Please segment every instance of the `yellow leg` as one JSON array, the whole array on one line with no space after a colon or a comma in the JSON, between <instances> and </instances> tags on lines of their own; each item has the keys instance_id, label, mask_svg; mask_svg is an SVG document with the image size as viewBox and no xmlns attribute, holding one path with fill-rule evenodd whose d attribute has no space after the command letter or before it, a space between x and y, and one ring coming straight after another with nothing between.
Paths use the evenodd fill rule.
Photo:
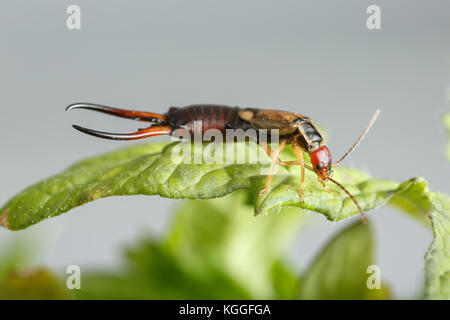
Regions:
<instances>
[{"instance_id":1,"label":"yellow leg","mask_svg":"<svg viewBox=\"0 0 450 320\"><path fill-rule=\"evenodd\" d=\"M284 162L279 159L278 160L278 164L282 166L298 165L300 163L297 161L288 161Z\"/></svg>"},{"instance_id":2,"label":"yellow leg","mask_svg":"<svg viewBox=\"0 0 450 320\"><path fill-rule=\"evenodd\" d=\"M269 145L265 142L259 142L259 144L266 152L269 157L271 157L271 152L272 150L270 146L267 146Z\"/></svg>"},{"instance_id":3,"label":"yellow leg","mask_svg":"<svg viewBox=\"0 0 450 320\"><path fill-rule=\"evenodd\" d=\"M335 190L330 189L327 185L326 186L324 182L323 185L323 186L325 190L326 191L330 193L336 194L340 194L340 192Z\"/></svg>"},{"instance_id":4,"label":"yellow leg","mask_svg":"<svg viewBox=\"0 0 450 320\"><path fill-rule=\"evenodd\" d=\"M275 164L277 164L279 157L279 156L285 147L286 145L286 141L282 139L279 146L276 150L272 152L271 148L266 145L266 151L271 158L271 164L266 184L265 188L261 190L258 194L260 197L263 193L267 192L270 188L271 183L273 178L273 173L275 166Z\"/></svg>"},{"instance_id":5,"label":"yellow leg","mask_svg":"<svg viewBox=\"0 0 450 320\"><path fill-rule=\"evenodd\" d=\"M282 166L299 165L301 164L297 161L288 161L284 162L279 159L278 160L278 164ZM310 166L304 163L305 170L306 169L307 169L313 172L315 172L315 170Z\"/></svg>"},{"instance_id":6,"label":"yellow leg","mask_svg":"<svg viewBox=\"0 0 450 320\"><path fill-rule=\"evenodd\" d=\"M301 147L299 145L295 144L293 146L293 150L295 154L297 159L300 166L301 173L300 182L300 193L301 201L303 204L304 200L304 190L305 170L305 166L304 162L303 151Z\"/></svg>"},{"instance_id":7,"label":"yellow leg","mask_svg":"<svg viewBox=\"0 0 450 320\"><path fill-rule=\"evenodd\" d=\"M278 164L282 166L298 165L300 164L299 161L289 161L283 162L280 160L279 159ZM327 192L336 194L340 194L340 192L335 190L330 189L323 181L318 181L322 183L322 185ZM304 164L304 167L309 170L313 172L315 172L314 169L306 164Z\"/></svg>"}]
</instances>

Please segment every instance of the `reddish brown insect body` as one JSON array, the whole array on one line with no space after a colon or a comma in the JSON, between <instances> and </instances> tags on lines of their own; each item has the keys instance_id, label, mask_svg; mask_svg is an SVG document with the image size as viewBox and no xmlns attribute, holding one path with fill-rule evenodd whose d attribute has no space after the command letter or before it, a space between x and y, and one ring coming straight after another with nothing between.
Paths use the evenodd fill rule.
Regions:
<instances>
[{"instance_id":1,"label":"reddish brown insect body","mask_svg":"<svg viewBox=\"0 0 450 320\"><path fill-rule=\"evenodd\" d=\"M194 124L196 121L199 125L200 133L204 133L210 129L216 129L225 134L226 129L241 129L245 130L251 128L251 126L248 122L243 120L239 115L240 108L218 105L193 105L181 108L175 107L171 107L165 115L167 122L172 128L174 130L183 128L188 131L191 135L194 134Z\"/></svg>"},{"instance_id":2,"label":"reddish brown insect body","mask_svg":"<svg viewBox=\"0 0 450 320\"><path fill-rule=\"evenodd\" d=\"M265 144L261 143L272 160L271 168L265 188L260 191L260 195L269 190L273 175L274 165L299 165L301 170L300 187L300 195L303 203L304 197L303 187L305 172L305 168L316 173L319 181L328 191L324 182L331 181L343 190L354 202L365 221L363 211L353 196L338 182L331 178L332 167L336 166L349 154L353 151L366 134L378 115L379 110L375 113L366 128L351 148L339 161L332 163L331 155L327 147L323 145L324 139L310 118L303 115L287 111L232 107L221 105L194 105L178 108L172 106L166 114L161 114L113 108L101 105L85 103L79 103L68 106L66 110L79 109L87 109L101 112L120 117L142 121L149 122L150 126L132 133L126 134L101 132L74 125L75 129L97 137L116 140L135 140L160 135L169 135L176 130L185 130L192 136L196 133L204 133L210 129L215 129L225 134L227 129L241 130L254 129L278 130L280 143L275 150ZM279 156L287 144L292 145L297 161L281 162ZM312 166L304 164L303 151L309 154Z\"/></svg>"}]
</instances>

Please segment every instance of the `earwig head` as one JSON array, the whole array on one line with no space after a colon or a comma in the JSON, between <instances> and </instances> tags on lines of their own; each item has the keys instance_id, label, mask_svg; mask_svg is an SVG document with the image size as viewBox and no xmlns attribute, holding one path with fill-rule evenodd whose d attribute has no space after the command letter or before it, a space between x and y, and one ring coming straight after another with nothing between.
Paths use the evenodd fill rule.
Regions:
<instances>
[{"instance_id":1,"label":"earwig head","mask_svg":"<svg viewBox=\"0 0 450 320\"><path fill-rule=\"evenodd\" d=\"M326 146L322 146L316 150L315 150L310 153L311 161L313 167L315 172L318 176L320 180L328 180L331 174L332 161L331 156L329 150Z\"/></svg>"},{"instance_id":2,"label":"earwig head","mask_svg":"<svg viewBox=\"0 0 450 320\"><path fill-rule=\"evenodd\" d=\"M325 146L321 146L321 147L311 152L310 153L311 162L315 172L317 175L319 180L325 187L325 181L330 181L337 185L341 189L348 195L355 204L359 211L361 215L363 222L366 223L364 212L354 197L342 184L335 180L331 178L332 168L332 162L331 155L328 148Z\"/></svg>"},{"instance_id":3,"label":"earwig head","mask_svg":"<svg viewBox=\"0 0 450 320\"><path fill-rule=\"evenodd\" d=\"M337 166L355 149L365 136L376 119L380 111L381 110L377 110L374 114L366 127L356 141L348 151L341 158L341 159L334 163L332 163L331 158L331 154L326 146L322 146L317 149L317 146L308 145L308 150L310 155L311 161L314 171L317 175L320 182L325 186L325 181L330 181L336 185L345 192L354 203L358 209L361 215L363 223L366 223L366 219L363 211L361 207L358 203L353 195L340 183L332 178L331 179L332 167Z\"/></svg>"},{"instance_id":4,"label":"earwig head","mask_svg":"<svg viewBox=\"0 0 450 320\"><path fill-rule=\"evenodd\" d=\"M321 146L321 147L311 152L310 153L311 162L320 182L325 186L325 181L330 181L337 185L341 189L348 195L355 204L359 211L361 215L363 222L366 223L364 212L354 197L342 184L335 180L331 178L332 170L332 162L331 155L328 148L325 146Z\"/></svg>"}]
</instances>

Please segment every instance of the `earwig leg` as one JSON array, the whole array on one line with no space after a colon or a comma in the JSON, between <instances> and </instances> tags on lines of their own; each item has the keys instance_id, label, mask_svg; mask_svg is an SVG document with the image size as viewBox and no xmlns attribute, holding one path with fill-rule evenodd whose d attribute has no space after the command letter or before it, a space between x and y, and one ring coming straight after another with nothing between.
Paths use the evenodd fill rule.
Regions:
<instances>
[{"instance_id":1,"label":"earwig leg","mask_svg":"<svg viewBox=\"0 0 450 320\"><path fill-rule=\"evenodd\" d=\"M269 145L265 142L259 142L259 144L266 152L269 157L271 157L271 154L272 150L270 146L267 146Z\"/></svg>"},{"instance_id":2,"label":"earwig leg","mask_svg":"<svg viewBox=\"0 0 450 320\"><path fill-rule=\"evenodd\" d=\"M301 164L297 161L288 161L284 162L280 161L279 162L278 164L282 166L298 165ZM323 187L327 192L336 194L340 194L338 191L330 189L327 185L323 183ZM313 168L311 167L306 164L304 164L304 168L305 168L313 172L314 172Z\"/></svg>"},{"instance_id":3,"label":"earwig leg","mask_svg":"<svg viewBox=\"0 0 450 320\"><path fill-rule=\"evenodd\" d=\"M299 162L297 161L289 161L285 162L279 161L279 163L278 164L282 166L299 165ZM323 188L324 186L325 191L330 192L328 193L340 194L338 191L330 189L327 185L323 183ZM307 169L313 172L314 172L313 168L306 164L304 164L305 169Z\"/></svg>"},{"instance_id":4,"label":"earwig leg","mask_svg":"<svg viewBox=\"0 0 450 320\"><path fill-rule=\"evenodd\" d=\"M282 140L280 143L279 147L274 151L270 153L271 160L271 164L265 188L264 188L257 194L260 196L269 190L270 188L273 177L273 173L275 166L277 163L277 159L279 159L279 156L284 149L286 145L286 141ZM270 146L266 151L269 149L271 150Z\"/></svg>"},{"instance_id":5,"label":"earwig leg","mask_svg":"<svg viewBox=\"0 0 450 320\"><path fill-rule=\"evenodd\" d=\"M340 194L338 191L330 189L326 184L323 184L323 187L325 191L331 193L336 194Z\"/></svg>"},{"instance_id":6,"label":"earwig leg","mask_svg":"<svg viewBox=\"0 0 450 320\"><path fill-rule=\"evenodd\" d=\"M278 160L278 164L282 166L298 165L299 165L299 162L297 161L288 161L284 162L279 159Z\"/></svg>"},{"instance_id":7,"label":"earwig leg","mask_svg":"<svg viewBox=\"0 0 450 320\"><path fill-rule=\"evenodd\" d=\"M298 165L301 164L297 161L289 161L283 162L280 160L279 159L278 164L282 166ZM305 169L309 170L313 172L315 172L313 168L305 163L304 164Z\"/></svg>"},{"instance_id":8,"label":"earwig leg","mask_svg":"<svg viewBox=\"0 0 450 320\"><path fill-rule=\"evenodd\" d=\"M301 201L303 204L304 200L304 190L305 170L305 166L304 162L303 151L301 147L299 145L295 144L294 143L293 148L294 152L298 160L298 162L300 166L301 173L300 182L300 193Z\"/></svg>"},{"instance_id":9,"label":"earwig leg","mask_svg":"<svg viewBox=\"0 0 450 320\"><path fill-rule=\"evenodd\" d=\"M299 165L301 164L297 161L288 161L284 162L280 160L278 162L279 165L284 166ZM313 168L310 166L304 163L304 167L309 170L313 172L315 172Z\"/></svg>"}]
</instances>

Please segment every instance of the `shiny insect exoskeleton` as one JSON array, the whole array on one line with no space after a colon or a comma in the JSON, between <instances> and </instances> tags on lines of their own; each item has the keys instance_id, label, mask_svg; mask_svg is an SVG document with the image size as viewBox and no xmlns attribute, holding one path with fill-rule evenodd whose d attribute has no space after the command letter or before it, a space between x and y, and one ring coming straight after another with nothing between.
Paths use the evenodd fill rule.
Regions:
<instances>
[{"instance_id":1,"label":"shiny insect exoskeleton","mask_svg":"<svg viewBox=\"0 0 450 320\"><path fill-rule=\"evenodd\" d=\"M79 109L87 109L101 112L120 117L142 121L149 122L150 126L132 133L122 134L96 131L75 125L73 127L82 132L101 138L116 140L133 140L162 135L170 135L176 130L185 130L192 135L197 131L203 133L210 129L215 129L224 133L228 129L241 130L254 129L278 130L279 146L274 150L264 142L260 143L272 160L265 188L260 191L260 195L269 190L275 165L299 165L301 170L300 185L300 194L302 202L304 201L304 188L305 168L316 173L320 183L328 190L325 184L326 181L331 181L343 190L353 201L359 210L364 222L365 220L363 211L353 196L338 182L332 178L332 167L336 166L355 149L377 117L379 109L373 116L369 123L354 144L340 160L333 163L329 150L324 144L324 139L319 130L309 117L296 113L286 111L233 107L221 105L192 105L184 107L171 107L165 114L119 109L96 104L82 103L69 105L66 110ZM279 156L288 143L292 145L297 161L281 162ZM305 164L303 150L309 154L312 166Z\"/></svg>"}]
</instances>

